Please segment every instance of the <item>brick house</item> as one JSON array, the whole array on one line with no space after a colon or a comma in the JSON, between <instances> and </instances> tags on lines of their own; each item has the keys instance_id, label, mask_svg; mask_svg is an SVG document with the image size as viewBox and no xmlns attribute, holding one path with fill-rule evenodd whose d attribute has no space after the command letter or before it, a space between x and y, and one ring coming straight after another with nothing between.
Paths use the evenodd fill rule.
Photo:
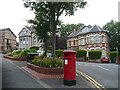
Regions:
<instances>
[{"instance_id":1,"label":"brick house","mask_svg":"<svg viewBox=\"0 0 120 90\"><path fill-rule=\"evenodd\" d=\"M68 36L67 43L67 49L78 50L84 50L88 51L93 50L101 50L102 52L102 57L104 56L108 56L109 48L109 40L110 38L107 32L108 31L106 31L98 26L96 25L93 26L89 25L87 26L85 26L77 31L75 31Z\"/></svg>"},{"instance_id":2,"label":"brick house","mask_svg":"<svg viewBox=\"0 0 120 90\"><path fill-rule=\"evenodd\" d=\"M16 44L16 38L17 38L15 34L9 29L11 28L7 28L3 29L0 29L0 51L7 52L14 50L16 50L16 46L17 42Z\"/></svg>"},{"instance_id":3,"label":"brick house","mask_svg":"<svg viewBox=\"0 0 120 90\"><path fill-rule=\"evenodd\" d=\"M18 45L19 50L22 50L29 49L29 48L34 46L39 47L40 50L44 49L43 48L43 40L38 40L38 39L35 33L33 28L31 27L24 26L26 27L22 28L23 29L19 32L18 37L19 35L19 47Z\"/></svg>"}]
</instances>

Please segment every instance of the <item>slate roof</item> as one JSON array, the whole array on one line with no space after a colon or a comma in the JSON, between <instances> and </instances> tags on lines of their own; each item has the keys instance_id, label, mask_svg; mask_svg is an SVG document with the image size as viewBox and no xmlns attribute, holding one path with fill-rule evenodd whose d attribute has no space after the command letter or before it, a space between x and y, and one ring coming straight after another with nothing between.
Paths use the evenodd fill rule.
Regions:
<instances>
[{"instance_id":1,"label":"slate roof","mask_svg":"<svg viewBox=\"0 0 120 90\"><path fill-rule=\"evenodd\" d=\"M96 25L94 25L89 32L98 32L105 31L105 30Z\"/></svg>"},{"instance_id":2,"label":"slate roof","mask_svg":"<svg viewBox=\"0 0 120 90\"><path fill-rule=\"evenodd\" d=\"M80 28L78 31L75 31L71 33L68 37L77 37L77 34L82 31L81 30Z\"/></svg>"},{"instance_id":3,"label":"slate roof","mask_svg":"<svg viewBox=\"0 0 120 90\"><path fill-rule=\"evenodd\" d=\"M85 26L80 29L77 31L72 32L68 37L77 37L79 35L86 34L86 33L99 32L107 32L105 30L101 28L97 25L92 26L90 25L86 26ZM82 30L86 27L90 30L87 32L82 32Z\"/></svg>"}]
</instances>

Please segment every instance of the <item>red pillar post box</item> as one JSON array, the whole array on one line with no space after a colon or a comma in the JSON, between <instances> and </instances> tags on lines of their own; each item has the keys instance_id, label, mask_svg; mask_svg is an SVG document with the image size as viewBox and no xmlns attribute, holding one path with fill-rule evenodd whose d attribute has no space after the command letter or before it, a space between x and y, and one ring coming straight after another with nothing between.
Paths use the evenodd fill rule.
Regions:
<instances>
[{"instance_id":1,"label":"red pillar post box","mask_svg":"<svg viewBox=\"0 0 120 90\"><path fill-rule=\"evenodd\" d=\"M72 50L65 50L64 53L64 85L70 86L75 85L76 85L76 52Z\"/></svg>"}]
</instances>

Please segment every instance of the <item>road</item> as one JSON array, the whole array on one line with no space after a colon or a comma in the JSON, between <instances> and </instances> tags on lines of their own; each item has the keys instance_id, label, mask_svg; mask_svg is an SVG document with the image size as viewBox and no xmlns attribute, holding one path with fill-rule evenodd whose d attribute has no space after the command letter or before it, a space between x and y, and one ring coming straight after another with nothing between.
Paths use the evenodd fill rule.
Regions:
<instances>
[{"instance_id":1,"label":"road","mask_svg":"<svg viewBox=\"0 0 120 90\"><path fill-rule=\"evenodd\" d=\"M0 90L2 89L2 53L0 51Z\"/></svg>"},{"instance_id":2,"label":"road","mask_svg":"<svg viewBox=\"0 0 120 90\"><path fill-rule=\"evenodd\" d=\"M77 62L76 65L77 65L77 69L85 73L97 81L101 84L106 88L118 88L118 76L119 74L120 75L119 73L118 75L118 71L119 69L120 70L119 68L118 70L118 67L120 65L114 64L107 64L95 63L81 62Z\"/></svg>"},{"instance_id":3,"label":"road","mask_svg":"<svg viewBox=\"0 0 120 90\"><path fill-rule=\"evenodd\" d=\"M39 84L34 78L31 78L33 77L29 75L21 69L15 64L8 60L4 59L3 61L2 59L2 88L44 88L41 84L40 86L40 82ZM22 66L22 62L21 64L18 65L21 66Z\"/></svg>"}]
</instances>

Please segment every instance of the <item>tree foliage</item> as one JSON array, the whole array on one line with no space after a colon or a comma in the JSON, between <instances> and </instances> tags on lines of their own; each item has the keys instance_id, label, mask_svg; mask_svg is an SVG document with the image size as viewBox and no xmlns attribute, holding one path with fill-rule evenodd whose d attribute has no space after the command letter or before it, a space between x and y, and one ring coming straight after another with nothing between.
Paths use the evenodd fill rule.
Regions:
<instances>
[{"instance_id":1,"label":"tree foliage","mask_svg":"<svg viewBox=\"0 0 120 90\"><path fill-rule=\"evenodd\" d=\"M84 7L86 4L87 3L82 1L80 2L41 2L37 0L33 1L30 1L26 0L26 3L25 1L24 6L27 8L31 8L31 10L33 10L35 14L35 16L34 20L30 20L30 23L33 23L34 26L38 36L39 36L39 37L44 39L44 41L47 40L48 36L48 32L52 31L53 43L53 57L55 56L56 36L56 32L57 26L59 22L59 18L64 11L65 13L65 15L74 15L74 13L77 9L78 8L84 8ZM41 33L43 34L40 34Z\"/></svg>"},{"instance_id":2,"label":"tree foliage","mask_svg":"<svg viewBox=\"0 0 120 90\"><path fill-rule=\"evenodd\" d=\"M77 23L79 24L61 24L60 29L61 38L62 37L66 37L74 31L76 31L85 25L81 23Z\"/></svg>"},{"instance_id":3,"label":"tree foliage","mask_svg":"<svg viewBox=\"0 0 120 90\"><path fill-rule=\"evenodd\" d=\"M120 22L118 22L111 20L111 21L107 23L107 24L102 27L106 30L107 30L110 36L110 49L113 51L117 49L118 48L119 53L120 51Z\"/></svg>"}]
</instances>

